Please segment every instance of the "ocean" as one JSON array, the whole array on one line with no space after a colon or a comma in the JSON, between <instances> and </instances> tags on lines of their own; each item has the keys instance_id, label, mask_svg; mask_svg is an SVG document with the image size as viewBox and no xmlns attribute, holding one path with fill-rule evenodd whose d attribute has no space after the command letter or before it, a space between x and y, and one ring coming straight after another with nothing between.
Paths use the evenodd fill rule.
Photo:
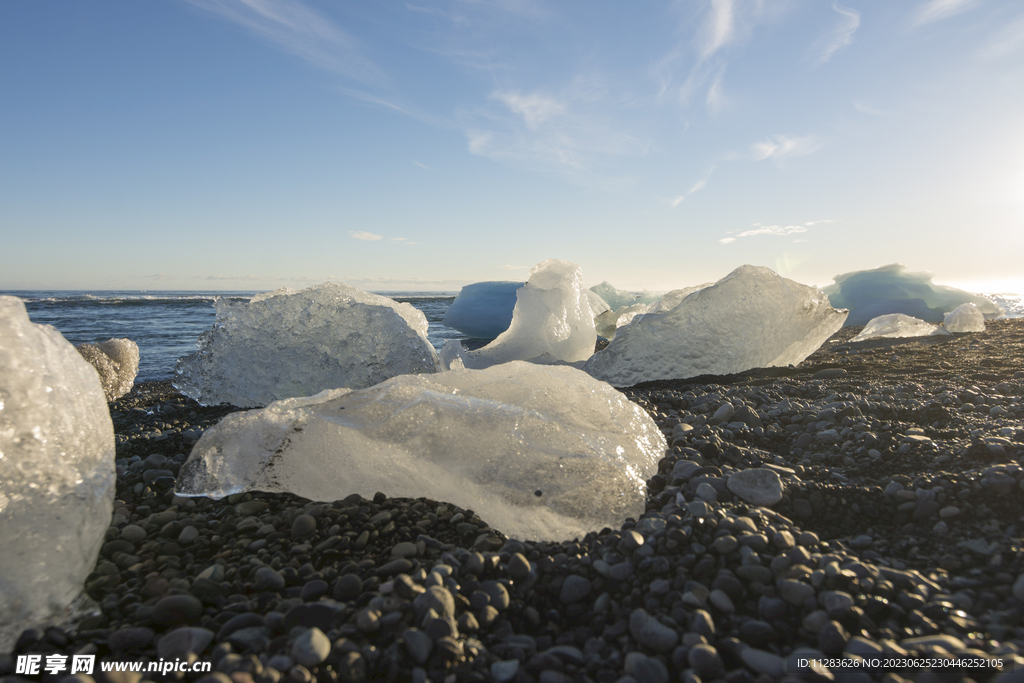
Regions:
<instances>
[{"instance_id":1,"label":"ocean","mask_svg":"<svg viewBox=\"0 0 1024 683\"><path fill-rule=\"evenodd\" d=\"M247 291L0 291L0 295L12 295L22 299L32 322L53 325L71 344L94 343L113 338L129 338L140 346L138 382L172 379L177 358L196 351L199 336L213 325L216 315L213 303L218 298L247 300L259 292ZM440 323L457 293L380 292L398 301L410 303L425 314L428 321L428 340L439 350L448 339L465 340L465 335Z\"/></svg>"},{"instance_id":2,"label":"ocean","mask_svg":"<svg viewBox=\"0 0 1024 683\"><path fill-rule=\"evenodd\" d=\"M140 349L139 382L172 379L177 359L196 350L199 336L213 325L215 318L214 301L219 298L246 300L259 292L251 291L0 291L0 295L12 295L23 299L32 322L53 325L73 344L101 342L111 338L127 338L136 342ZM455 292L428 293L416 292L378 292L401 302L408 302L424 313L428 321L428 340L439 350L449 339L467 341L465 335L440 323L455 297ZM1005 309L1008 317L1024 317L1024 297L1017 294L987 294Z\"/></svg>"}]
</instances>

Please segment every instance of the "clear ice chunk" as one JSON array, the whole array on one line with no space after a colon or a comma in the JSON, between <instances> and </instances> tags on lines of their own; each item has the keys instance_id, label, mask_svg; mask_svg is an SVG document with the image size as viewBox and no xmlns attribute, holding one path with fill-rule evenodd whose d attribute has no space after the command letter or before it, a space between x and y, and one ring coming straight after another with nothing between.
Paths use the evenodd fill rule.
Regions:
<instances>
[{"instance_id":1,"label":"clear ice chunk","mask_svg":"<svg viewBox=\"0 0 1024 683\"><path fill-rule=\"evenodd\" d=\"M403 375L364 390L330 390L312 397L277 401L264 409L231 414L203 434L179 474L176 490L179 495L219 498L247 490L286 491L312 500L335 501L355 492L369 497L379 490L392 497L427 497L472 509L499 531L520 539L559 540L580 536L607 526L617 528L627 516L637 518L644 512L645 481L655 473L667 443L649 415L610 386L572 368L512 362L481 370L458 370L432 375Z\"/></svg>"},{"instance_id":2,"label":"clear ice chunk","mask_svg":"<svg viewBox=\"0 0 1024 683\"><path fill-rule=\"evenodd\" d=\"M107 400L112 401L125 395L132 389L138 370L140 357L138 345L127 338L113 338L106 341L93 344L82 344L74 347L97 371Z\"/></svg>"},{"instance_id":3,"label":"clear ice chunk","mask_svg":"<svg viewBox=\"0 0 1024 683\"><path fill-rule=\"evenodd\" d=\"M946 330L923 320L899 313L879 316L870 320L859 334L852 338L851 342L857 342L875 338L900 338L919 337L937 335L941 336L950 334Z\"/></svg>"},{"instance_id":4,"label":"clear ice chunk","mask_svg":"<svg viewBox=\"0 0 1024 683\"><path fill-rule=\"evenodd\" d=\"M242 407L262 406L283 398L306 396L331 388L366 388L396 375L437 372L437 355L427 339L427 321L423 313L407 303L401 303L338 282L321 284L298 292L285 288L257 296L247 302L216 301L217 318L213 327L199 337L199 351L178 359L174 387L204 405L227 403Z\"/></svg>"},{"instance_id":5,"label":"clear ice chunk","mask_svg":"<svg viewBox=\"0 0 1024 683\"><path fill-rule=\"evenodd\" d=\"M441 324L459 331L471 338L493 340L508 328L511 322L516 302L516 292L525 282L499 281L485 281L464 286L445 314Z\"/></svg>"},{"instance_id":6,"label":"clear ice chunk","mask_svg":"<svg viewBox=\"0 0 1024 683\"><path fill-rule=\"evenodd\" d=\"M985 317L974 303L965 303L945 315L943 325L946 330L951 333L964 333L985 332Z\"/></svg>"},{"instance_id":7,"label":"clear ice chunk","mask_svg":"<svg viewBox=\"0 0 1024 683\"><path fill-rule=\"evenodd\" d=\"M54 327L31 323L21 299L0 295L0 652L10 652L21 630L46 624L60 617L82 591L84 581L93 568L110 523L115 489L114 434L107 402L96 371Z\"/></svg>"},{"instance_id":8,"label":"clear ice chunk","mask_svg":"<svg viewBox=\"0 0 1024 683\"><path fill-rule=\"evenodd\" d=\"M617 328L627 326L636 316L645 314L651 309L651 305L642 303L636 303L620 307L613 311L607 311L595 317L595 328L598 335L608 339L614 338Z\"/></svg>"},{"instance_id":9,"label":"clear ice chunk","mask_svg":"<svg viewBox=\"0 0 1024 683\"><path fill-rule=\"evenodd\" d=\"M900 264L892 264L878 268L842 274L834 277L834 283L823 288L834 306L847 308L851 312L845 324L849 326L866 325L871 319L888 314L900 313L932 323L941 323L944 318L944 311L949 311L963 303L975 303L986 318L992 318L1004 315L1003 309L990 299L951 287L932 284L932 274L907 272L906 267Z\"/></svg>"},{"instance_id":10,"label":"clear ice chunk","mask_svg":"<svg viewBox=\"0 0 1024 683\"><path fill-rule=\"evenodd\" d=\"M646 381L692 377L705 374L730 374L760 367L783 366L801 362L842 326L847 311L837 311L819 290L782 277L767 268L746 265L738 268L717 283L686 296L671 310L636 317L627 327L619 328L614 339L606 348L592 356L582 367L586 372L615 386L629 386Z\"/></svg>"},{"instance_id":11,"label":"clear ice chunk","mask_svg":"<svg viewBox=\"0 0 1024 683\"><path fill-rule=\"evenodd\" d=\"M526 285L516 291L517 299L510 327L487 346L474 351L465 351L459 342L448 341L440 354L441 367L447 369L461 367L478 369L515 360L537 360L541 362L572 362L585 360L593 353L597 339L591 299L582 285L582 274L577 264L549 258L534 268Z\"/></svg>"}]
</instances>

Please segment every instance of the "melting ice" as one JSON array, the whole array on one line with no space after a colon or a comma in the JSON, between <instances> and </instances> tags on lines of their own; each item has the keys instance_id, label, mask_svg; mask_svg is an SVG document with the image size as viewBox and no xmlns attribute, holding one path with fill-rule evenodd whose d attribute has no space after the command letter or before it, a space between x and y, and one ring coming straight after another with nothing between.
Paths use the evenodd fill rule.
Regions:
<instances>
[{"instance_id":1,"label":"melting ice","mask_svg":"<svg viewBox=\"0 0 1024 683\"><path fill-rule=\"evenodd\" d=\"M324 283L299 292L285 288L255 297L248 302L216 301L217 317L214 326L200 337L198 351L178 360L174 387L204 405L227 403L242 407L261 406L282 398L305 396L333 387L364 388L400 374L432 373L438 370L436 353L427 339L427 321L423 313L410 305L339 283Z\"/></svg>"},{"instance_id":2,"label":"melting ice","mask_svg":"<svg viewBox=\"0 0 1024 683\"><path fill-rule=\"evenodd\" d=\"M16 297L0 296L0 652L9 652L21 630L46 622L70 605L82 590L83 583L94 565L110 523L115 486L113 427L105 396L96 371L53 326L31 324L23 303Z\"/></svg>"},{"instance_id":3,"label":"melting ice","mask_svg":"<svg viewBox=\"0 0 1024 683\"><path fill-rule=\"evenodd\" d=\"M746 265L738 268L717 283L685 296L673 309L637 317L627 326L619 329L609 346L594 355L582 366L585 371L616 386L628 386L651 380L693 377L704 374L730 374L753 368L797 364L817 349L824 341L841 327L847 311L837 311L820 291L782 277L767 268Z\"/></svg>"},{"instance_id":4,"label":"melting ice","mask_svg":"<svg viewBox=\"0 0 1024 683\"><path fill-rule=\"evenodd\" d=\"M176 489L180 495L220 497L247 490L286 491L315 500L332 501L356 492L369 497L379 490L393 497L429 497L473 509L493 526L513 538L550 540L580 537L593 530L620 526L624 518L644 513L645 481L654 474L667 444L651 417L613 388L573 368L512 362L481 370L456 370L439 374L395 377L368 389L326 391L312 397L278 401L263 409L230 415L203 434L180 473Z\"/></svg>"},{"instance_id":5,"label":"melting ice","mask_svg":"<svg viewBox=\"0 0 1024 683\"><path fill-rule=\"evenodd\" d=\"M140 356L138 345L129 339L121 338L114 338L94 344L82 344L74 347L97 371L107 400L111 401L121 397L131 391L138 372Z\"/></svg>"}]
</instances>

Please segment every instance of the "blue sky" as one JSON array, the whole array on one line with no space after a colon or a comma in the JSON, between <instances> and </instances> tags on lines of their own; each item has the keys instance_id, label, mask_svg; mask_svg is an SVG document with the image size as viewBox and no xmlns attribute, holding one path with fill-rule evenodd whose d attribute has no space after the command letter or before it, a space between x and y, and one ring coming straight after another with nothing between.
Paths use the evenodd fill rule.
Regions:
<instances>
[{"instance_id":1,"label":"blue sky","mask_svg":"<svg viewBox=\"0 0 1024 683\"><path fill-rule=\"evenodd\" d=\"M898 262L974 290L1024 289L1024 5L1016 0L823 1L807 0L558 3L527 0L415 0L405 3L274 0L113 1L71 3L10 1L0 4L0 289L270 289L338 279L369 290L454 290L475 280L524 279L534 264L552 256L581 264L587 285L607 280L622 288L662 290L718 279L743 262L767 266L800 282L825 286L838 274Z\"/></svg>"}]
</instances>

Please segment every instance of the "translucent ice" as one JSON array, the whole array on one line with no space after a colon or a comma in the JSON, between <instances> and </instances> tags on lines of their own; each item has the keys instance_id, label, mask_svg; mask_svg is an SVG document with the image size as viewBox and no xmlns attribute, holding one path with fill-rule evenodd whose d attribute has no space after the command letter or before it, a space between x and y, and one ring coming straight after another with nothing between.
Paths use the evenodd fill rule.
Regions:
<instances>
[{"instance_id":1,"label":"translucent ice","mask_svg":"<svg viewBox=\"0 0 1024 683\"><path fill-rule=\"evenodd\" d=\"M876 269L853 272L834 276L834 284L822 288L834 306L848 308L850 312L846 325L865 325L871 319L887 314L900 313L934 323L943 322L944 313L964 303L975 303L986 318L998 317L1004 313L992 300L950 287L932 284L932 274L907 272L905 265L891 264Z\"/></svg>"},{"instance_id":2,"label":"translucent ice","mask_svg":"<svg viewBox=\"0 0 1024 683\"><path fill-rule=\"evenodd\" d=\"M617 288L609 282L605 281L589 289L599 295L608 305L613 310L634 303L636 298L633 294Z\"/></svg>"},{"instance_id":3,"label":"translucent ice","mask_svg":"<svg viewBox=\"0 0 1024 683\"><path fill-rule=\"evenodd\" d=\"M670 310L678 305L684 298L715 283L709 283L673 290L666 293L651 307L650 312L654 313L658 313Z\"/></svg>"},{"instance_id":4,"label":"translucent ice","mask_svg":"<svg viewBox=\"0 0 1024 683\"><path fill-rule=\"evenodd\" d=\"M132 389L139 368L139 348L135 342L124 338L114 338L95 344L82 344L74 347L97 371L107 400L111 401L125 395Z\"/></svg>"},{"instance_id":5,"label":"translucent ice","mask_svg":"<svg viewBox=\"0 0 1024 683\"><path fill-rule=\"evenodd\" d=\"M9 652L21 630L43 624L67 608L82 590L84 580L93 568L110 522L115 486L113 426L97 373L53 327L30 323L24 304L16 297L0 296L0 652Z\"/></svg>"},{"instance_id":6,"label":"translucent ice","mask_svg":"<svg viewBox=\"0 0 1024 683\"><path fill-rule=\"evenodd\" d=\"M729 374L759 367L782 366L801 362L842 326L847 312L834 309L821 291L782 277L767 268L746 265L737 269L718 282L686 297L675 307L667 311L643 315L619 330L609 346L592 356L582 367L585 371L616 386L628 386L651 380L693 377L704 374Z\"/></svg>"},{"instance_id":7,"label":"translucent ice","mask_svg":"<svg viewBox=\"0 0 1024 683\"><path fill-rule=\"evenodd\" d=\"M458 330L470 338L485 339L494 339L508 328L511 322L516 301L516 292L525 282L497 281L487 281L464 286L445 314L442 322L445 326Z\"/></svg>"},{"instance_id":8,"label":"translucent ice","mask_svg":"<svg viewBox=\"0 0 1024 683\"><path fill-rule=\"evenodd\" d=\"M458 342L449 341L441 352L441 365L445 368L461 367L481 368L514 360L530 360L539 359L543 362L572 362L587 359L593 352L597 341L590 297L582 286L582 275L578 265L564 261L549 258L531 270L529 281L516 292L517 300L510 327L487 346L475 351L464 351Z\"/></svg>"},{"instance_id":9,"label":"translucent ice","mask_svg":"<svg viewBox=\"0 0 1024 683\"><path fill-rule=\"evenodd\" d=\"M951 333L961 333L984 332L986 328L984 316L974 303L965 303L945 315L943 323L945 329Z\"/></svg>"},{"instance_id":10,"label":"translucent ice","mask_svg":"<svg viewBox=\"0 0 1024 683\"><path fill-rule=\"evenodd\" d=\"M278 401L264 409L232 414L204 433L180 473L176 489L181 495L220 497L247 490L286 491L315 500L332 501L356 492L369 497L379 490L392 497L427 497L473 509L494 527L515 538L553 540L580 537L592 530L619 526L627 516L637 517L644 512L645 480L654 474L667 444L650 416L614 389L575 369L512 362L481 370L457 370L440 374L396 377L368 389L327 391L312 397Z\"/></svg>"},{"instance_id":11,"label":"translucent ice","mask_svg":"<svg viewBox=\"0 0 1024 683\"><path fill-rule=\"evenodd\" d=\"M898 313L879 316L869 321L860 333L850 340L856 342L874 338L897 338L918 337L934 335L948 335L947 331L940 327L929 323L923 320L902 314Z\"/></svg>"},{"instance_id":12,"label":"translucent ice","mask_svg":"<svg viewBox=\"0 0 1024 683\"><path fill-rule=\"evenodd\" d=\"M286 288L257 296L248 302L216 301L217 317L214 326L199 338L199 351L177 360L175 387L204 405L227 403L243 407L265 405L282 398L310 395L329 388L364 388L400 374L437 372L437 356L427 337L427 322L423 313L406 303L401 303L339 283L326 283L298 292Z\"/></svg>"},{"instance_id":13,"label":"translucent ice","mask_svg":"<svg viewBox=\"0 0 1024 683\"><path fill-rule=\"evenodd\" d=\"M605 312L595 317L595 328L598 335L609 339L613 338L618 328L629 324L636 316L646 314L652 306L642 303L635 303L626 306L622 306L615 310Z\"/></svg>"}]
</instances>

